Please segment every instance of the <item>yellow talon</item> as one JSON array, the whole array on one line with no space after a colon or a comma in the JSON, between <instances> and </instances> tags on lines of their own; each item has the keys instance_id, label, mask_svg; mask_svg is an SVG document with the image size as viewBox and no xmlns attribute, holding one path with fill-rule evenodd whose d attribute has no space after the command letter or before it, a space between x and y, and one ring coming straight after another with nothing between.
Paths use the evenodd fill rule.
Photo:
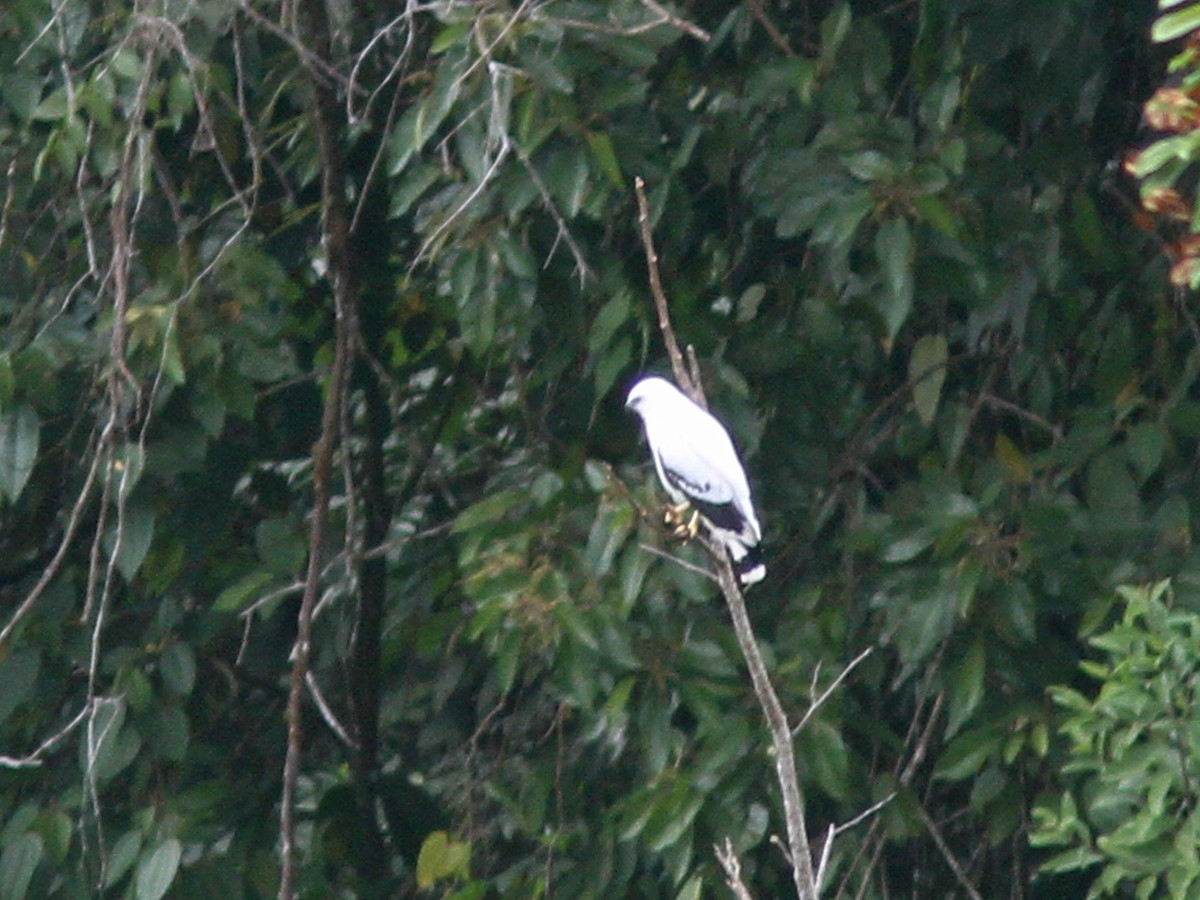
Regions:
<instances>
[{"instance_id":1,"label":"yellow talon","mask_svg":"<svg viewBox=\"0 0 1200 900\"><path fill-rule=\"evenodd\" d=\"M700 512L692 508L690 503L685 501L677 505L667 507L664 513L664 523L671 528L671 533L675 538L686 541L695 539L699 531L700 523Z\"/></svg>"}]
</instances>

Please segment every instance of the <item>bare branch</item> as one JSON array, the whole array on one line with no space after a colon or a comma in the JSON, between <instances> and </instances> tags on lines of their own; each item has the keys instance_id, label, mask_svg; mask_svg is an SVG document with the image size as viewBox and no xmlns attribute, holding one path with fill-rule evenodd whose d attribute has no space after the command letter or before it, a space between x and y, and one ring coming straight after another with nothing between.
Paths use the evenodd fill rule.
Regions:
<instances>
[{"instance_id":1,"label":"bare branch","mask_svg":"<svg viewBox=\"0 0 1200 900\"><path fill-rule=\"evenodd\" d=\"M873 652L873 648L869 647L864 650L853 660L848 664L826 690L812 702L809 708L799 722L792 730L793 737L799 733L832 694L845 680L852 671Z\"/></svg>"},{"instance_id":2,"label":"bare branch","mask_svg":"<svg viewBox=\"0 0 1200 900\"><path fill-rule=\"evenodd\" d=\"M568 228L565 218L560 211L539 171L534 167L527 153L517 142L513 140L513 146L517 149L518 158L522 163L538 191L547 210L555 221L557 232L554 244L546 259L544 266L548 266L559 240L566 244L574 258L581 289L593 275L581 248Z\"/></svg>"},{"instance_id":3,"label":"bare branch","mask_svg":"<svg viewBox=\"0 0 1200 900\"><path fill-rule=\"evenodd\" d=\"M609 25L572 18L550 17L539 15L536 9L530 15L538 21L576 30L612 35L633 36L645 33L664 26L672 26L705 43L711 40L711 35L702 28L675 15L654 0L642 0L643 4L654 14L655 18L632 25Z\"/></svg>"},{"instance_id":4,"label":"bare branch","mask_svg":"<svg viewBox=\"0 0 1200 900\"><path fill-rule=\"evenodd\" d=\"M688 344L686 349L688 369L693 391L693 398L703 407L707 409L707 400L702 381L699 363L694 345Z\"/></svg>"},{"instance_id":5,"label":"bare branch","mask_svg":"<svg viewBox=\"0 0 1200 900\"><path fill-rule=\"evenodd\" d=\"M834 830L834 836L842 833L859 824L867 818L873 815L893 800L897 793L893 791L886 797L864 810L854 817L846 822L838 826Z\"/></svg>"},{"instance_id":6,"label":"bare branch","mask_svg":"<svg viewBox=\"0 0 1200 900\"><path fill-rule=\"evenodd\" d=\"M249 618L260 608L291 594L303 591L305 586L304 581L297 581L271 591L254 601L251 605L240 611L238 615L243 618Z\"/></svg>"},{"instance_id":7,"label":"bare branch","mask_svg":"<svg viewBox=\"0 0 1200 900\"><path fill-rule=\"evenodd\" d=\"M38 767L44 764L43 756L73 732L89 717L91 704L85 704L78 714L56 733L43 741L34 751L23 757L0 756L0 767L9 768L23 768Z\"/></svg>"},{"instance_id":8,"label":"bare branch","mask_svg":"<svg viewBox=\"0 0 1200 900\"><path fill-rule=\"evenodd\" d=\"M792 870L794 886L799 900L817 900L818 895L797 770L791 728L782 705L774 688L751 626L743 597L727 551L704 536L702 542L715 564L719 584L727 604L738 643L749 671L754 692L766 719L773 747L776 772L783 801L787 843L784 850ZM659 278L657 253L654 248L644 182L639 176L635 181L641 235L646 256L651 288L658 315L658 321L677 381L697 402L704 403L698 377L694 380L685 363L671 324L669 307ZM689 350L689 356L695 369L695 353Z\"/></svg>"},{"instance_id":9,"label":"bare branch","mask_svg":"<svg viewBox=\"0 0 1200 900\"><path fill-rule=\"evenodd\" d=\"M778 27L767 15L761 0L747 0L747 4L754 16L760 23L773 43L789 57L796 58L798 55Z\"/></svg>"},{"instance_id":10,"label":"bare branch","mask_svg":"<svg viewBox=\"0 0 1200 900\"><path fill-rule=\"evenodd\" d=\"M4 246L7 236L11 211L13 206L15 187L15 177L17 157L15 153L10 160L6 173L6 184L5 199L2 211L0 211L0 247Z\"/></svg>"},{"instance_id":11,"label":"bare branch","mask_svg":"<svg viewBox=\"0 0 1200 900\"><path fill-rule=\"evenodd\" d=\"M658 256L654 244L644 180L639 176L635 178L635 191L638 207L638 222L647 264L649 282L658 317L658 322L676 381L686 393L696 399L695 387L671 325L668 302L662 286L658 264Z\"/></svg>"},{"instance_id":12,"label":"bare branch","mask_svg":"<svg viewBox=\"0 0 1200 900\"><path fill-rule=\"evenodd\" d=\"M700 575L715 583L719 584L719 579L713 572L679 557L644 542L639 544L640 548L652 554L676 564L685 569Z\"/></svg>"},{"instance_id":13,"label":"bare branch","mask_svg":"<svg viewBox=\"0 0 1200 900\"><path fill-rule=\"evenodd\" d=\"M357 749L357 743L352 739L347 730L341 723L326 700L313 674L309 671L305 673L305 683L309 690L310 695L322 718L338 739L346 746L352 749Z\"/></svg>"},{"instance_id":14,"label":"bare branch","mask_svg":"<svg viewBox=\"0 0 1200 900\"><path fill-rule=\"evenodd\" d=\"M876 813L895 798L896 792L892 791L888 796L869 807L841 825L830 825L825 840L816 874L816 881L818 890L823 883L828 861L830 857L834 839L839 835L852 828Z\"/></svg>"},{"instance_id":15,"label":"bare branch","mask_svg":"<svg viewBox=\"0 0 1200 900\"><path fill-rule=\"evenodd\" d=\"M709 548L717 560L721 587L730 612L734 630L751 676L753 688L767 720L774 751L774 760L783 800L788 842L787 851L792 864L794 883L799 900L815 900L818 896L803 806L789 724L782 706L772 684L764 661L756 641L741 592L728 557L710 543Z\"/></svg>"},{"instance_id":16,"label":"bare branch","mask_svg":"<svg viewBox=\"0 0 1200 900\"><path fill-rule=\"evenodd\" d=\"M11 640L14 631L31 612L59 571L72 544L82 519L85 508L91 500L95 483L103 455L96 451L92 456L92 462L71 512L57 550L35 584L0 633L0 648L6 648Z\"/></svg>"},{"instance_id":17,"label":"bare branch","mask_svg":"<svg viewBox=\"0 0 1200 900\"><path fill-rule=\"evenodd\" d=\"M922 805L918 803L916 807L920 816L936 846L966 894L972 900L982 900L982 896L976 887L969 880L961 864L954 855L936 823Z\"/></svg>"},{"instance_id":18,"label":"bare branch","mask_svg":"<svg viewBox=\"0 0 1200 900\"><path fill-rule=\"evenodd\" d=\"M362 88L356 88L350 84L344 75L284 27L268 18L253 7L249 0L242 0L239 5L243 12L258 24L289 45L301 62L326 89L330 83L336 83L356 93L366 93Z\"/></svg>"},{"instance_id":19,"label":"bare branch","mask_svg":"<svg viewBox=\"0 0 1200 900\"><path fill-rule=\"evenodd\" d=\"M331 502L334 454L340 431L341 414L351 370L356 328L356 286L351 252L344 163L339 135L338 101L323 74L329 67L325 61L330 55L330 25L323 0L302 0L298 5L298 37L287 36L306 48L300 59L307 69L313 93L311 116L321 163L322 230L334 307L334 353L318 439L312 449L313 496L305 586L299 609L287 705L287 745L280 805L280 840L282 860L278 893L279 900L292 900L296 895L296 795L301 766L304 734L302 701L311 664L313 616L318 601Z\"/></svg>"},{"instance_id":20,"label":"bare branch","mask_svg":"<svg viewBox=\"0 0 1200 900\"><path fill-rule=\"evenodd\" d=\"M730 838L726 837L722 844L714 845L714 853L725 874L727 884L738 900L753 900L753 897L741 879L740 864Z\"/></svg>"},{"instance_id":21,"label":"bare branch","mask_svg":"<svg viewBox=\"0 0 1200 900\"><path fill-rule=\"evenodd\" d=\"M642 4L660 16L662 21L671 25L699 40L706 43L711 40L711 36L708 32L692 23L680 18L668 10L655 0L641 0Z\"/></svg>"}]
</instances>

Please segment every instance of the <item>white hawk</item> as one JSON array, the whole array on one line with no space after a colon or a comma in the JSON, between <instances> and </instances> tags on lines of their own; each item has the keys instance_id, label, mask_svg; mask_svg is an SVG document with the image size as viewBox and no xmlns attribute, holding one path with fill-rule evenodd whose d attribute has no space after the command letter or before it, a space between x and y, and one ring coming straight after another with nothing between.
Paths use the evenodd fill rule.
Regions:
<instances>
[{"instance_id":1,"label":"white hawk","mask_svg":"<svg viewBox=\"0 0 1200 900\"><path fill-rule=\"evenodd\" d=\"M694 509L716 542L727 549L741 583L748 585L760 581L766 575L760 549L761 531L753 506L746 474L727 430L718 420L663 377L649 376L639 380L629 391L626 406L641 418L660 481L668 494L678 506L673 512L679 517L689 506ZM694 518L691 533L695 533Z\"/></svg>"}]
</instances>

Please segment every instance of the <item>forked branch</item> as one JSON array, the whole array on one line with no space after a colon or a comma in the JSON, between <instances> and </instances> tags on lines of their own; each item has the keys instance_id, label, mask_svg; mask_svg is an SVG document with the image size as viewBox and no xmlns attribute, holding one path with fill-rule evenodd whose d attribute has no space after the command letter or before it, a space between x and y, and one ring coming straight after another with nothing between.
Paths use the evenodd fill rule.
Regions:
<instances>
[{"instance_id":1,"label":"forked branch","mask_svg":"<svg viewBox=\"0 0 1200 900\"><path fill-rule=\"evenodd\" d=\"M808 839L802 795L797 774L791 727L773 685L753 632L743 597L728 554L721 548L706 540L705 545L715 564L719 584L729 609L736 636L750 674L754 691L767 722L773 746L776 771L783 799L788 854L797 895L802 900L817 900L817 886ZM660 278L657 253L654 248L648 207L643 179L634 180L639 212L638 220L648 268L648 277L658 316L658 321L677 383L698 403L707 407L695 365L688 367L673 330L666 296ZM727 875L731 872L730 865L737 862L721 859ZM726 845L726 856L732 856L732 848ZM689 346L689 358L695 359Z\"/></svg>"}]
</instances>

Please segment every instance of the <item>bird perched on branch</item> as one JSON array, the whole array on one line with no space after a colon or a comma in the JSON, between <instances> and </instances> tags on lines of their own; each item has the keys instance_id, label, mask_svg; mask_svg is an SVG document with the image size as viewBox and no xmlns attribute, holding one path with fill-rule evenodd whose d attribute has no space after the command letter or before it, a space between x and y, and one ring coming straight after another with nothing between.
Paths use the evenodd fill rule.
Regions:
<instances>
[{"instance_id":1,"label":"bird perched on branch","mask_svg":"<svg viewBox=\"0 0 1200 900\"><path fill-rule=\"evenodd\" d=\"M766 575L760 549L761 529L754 510L745 471L725 427L718 420L663 377L651 376L640 379L628 393L626 406L641 418L660 481L675 505L668 509L665 519L679 537L695 537L701 522L717 544L726 548L741 584L757 583Z\"/></svg>"}]
</instances>

